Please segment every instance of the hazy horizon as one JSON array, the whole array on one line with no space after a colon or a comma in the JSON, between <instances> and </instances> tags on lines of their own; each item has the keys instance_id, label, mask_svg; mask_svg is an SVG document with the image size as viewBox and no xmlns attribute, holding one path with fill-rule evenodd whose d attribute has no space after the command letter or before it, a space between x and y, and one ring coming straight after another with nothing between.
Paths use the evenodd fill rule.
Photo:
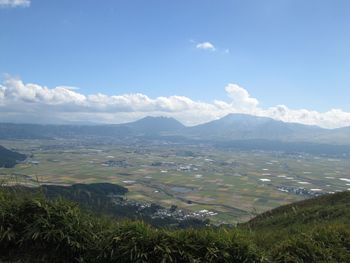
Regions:
<instances>
[{"instance_id":1,"label":"hazy horizon","mask_svg":"<svg viewBox=\"0 0 350 263\"><path fill-rule=\"evenodd\" d=\"M191 125L187 125L174 117L163 115L148 115L122 122L112 123L105 123L91 122L87 121L85 122L81 121L73 122L50 122L20 121L17 122L13 120L9 121L0 122L4 124L27 125L49 125L66 126L64 125L71 126L101 126L118 125L122 125L137 122L149 118L161 118L172 119L178 122L184 126L184 127L189 128L198 126L211 123L211 122L220 120L230 115L241 115L249 117L249 116L254 117L271 119L277 121L284 123L297 124L322 128L328 130L335 130L343 128L350 128L350 126L346 126L334 128L327 128L312 124L306 124L295 122L291 122L275 119L270 117L260 116L243 113L228 113L228 114L218 118Z\"/></svg>"}]
</instances>

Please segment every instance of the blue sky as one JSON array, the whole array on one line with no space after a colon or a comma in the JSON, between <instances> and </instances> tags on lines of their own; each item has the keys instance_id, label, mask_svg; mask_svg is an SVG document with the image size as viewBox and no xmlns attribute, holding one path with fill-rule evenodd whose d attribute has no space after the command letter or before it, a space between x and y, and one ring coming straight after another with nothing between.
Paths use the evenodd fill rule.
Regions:
<instances>
[{"instance_id":1,"label":"blue sky","mask_svg":"<svg viewBox=\"0 0 350 263\"><path fill-rule=\"evenodd\" d=\"M15 0L0 0L0 73L7 78L5 74L21 79L25 83L34 83L51 88L59 86L79 87L79 93L84 95L100 93L111 95L142 93L151 98L178 95L187 97L194 101L211 103L215 100L227 100L226 86L230 83L235 83L247 90L252 97L258 98L260 107L267 108L282 104L292 109L304 109L323 112L338 108L350 113L350 71L350 2L345 0L240 0L176 0L99 0L17 0L18 4L9 4ZM209 42L214 48L201 49L199 44Z\"/></svg>"}]
</instances>

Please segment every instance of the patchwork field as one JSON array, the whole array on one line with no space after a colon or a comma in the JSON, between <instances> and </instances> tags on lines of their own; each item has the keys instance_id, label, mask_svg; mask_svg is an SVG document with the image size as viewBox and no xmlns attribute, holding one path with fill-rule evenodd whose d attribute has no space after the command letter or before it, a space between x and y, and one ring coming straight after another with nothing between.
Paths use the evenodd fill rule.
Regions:
<instances>
[{"instance_id":1,"label":"patchwork field","mask_svg":"<svg viewBox=\"0 0 350 263\"><path fill-rule=\"evenodd\" d=\"M118 143L102 144L89 142L50 140L23 140L19 141L0 141L0 145L17 150L30 156L26 162L22 163L11 169L1 168L0 174L3 179L34 185L39 184L62 184L108 182L119 184L129 188L128 199L148 201L158 203L167 207L175 204L180 208L194 211L207 210L213 212L210 219L216 222L234 223L246 220L256 214L281 205L324 193L343 191L350 189L350 164L349 159L339 159L301 154L286 154L278 152L261 152L257 151L249 152L222 150L206 145L180 145L161 142L157 143Z\"/></svg>"}]
</instances>

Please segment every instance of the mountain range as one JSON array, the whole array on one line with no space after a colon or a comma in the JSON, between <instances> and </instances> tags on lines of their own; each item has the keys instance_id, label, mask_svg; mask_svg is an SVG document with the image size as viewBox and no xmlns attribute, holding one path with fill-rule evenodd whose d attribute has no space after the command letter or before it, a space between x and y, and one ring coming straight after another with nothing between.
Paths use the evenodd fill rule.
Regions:
<instances>
[{"instance_id":1,"label":"mountain range","mask_svg":"<svg viewBox=\"0 0 350 263\"><path fill-rule=\"evenodd\" d=\"M174 136L181 138L194 140L217 141L264 140L291 143L299 142L339 145L350 145L350 127L335 129L326 129L316 126L306 125L295 123L289 123L280 121L265 117L260 117L243 114L229 114L223 118L191 127L185 126L174 118L164 117L148 117L129 123L109 125L50 125L22 124L0 123L0 139L56 138L67 138L80 136L103 137L112 137L116 138L148 136Z\"/></svg>"}]
</instances>

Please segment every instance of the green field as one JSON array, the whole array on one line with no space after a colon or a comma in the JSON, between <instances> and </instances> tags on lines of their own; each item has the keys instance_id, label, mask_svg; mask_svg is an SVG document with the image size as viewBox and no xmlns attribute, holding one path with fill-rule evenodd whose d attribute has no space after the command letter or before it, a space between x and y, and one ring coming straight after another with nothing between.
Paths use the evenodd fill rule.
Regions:
<instances>
[{"instance_id":1,"label":"green field","mask_svg":"<svg viewBox=\"0 0 350 263\"><path fill-rule=\"evenodd\" d=\"M1 145L26 154L30 157L26 163L19 164L14 168L1 168L0 173L2 178L29 184L62 184L108 182L119 184L129 188L128 199L140 200L158 203L164 206L168 207L174 204L181 208L196 211L205 209L216 213L209 218L214 222L221 222L232 223L244 221L259 213L281 205L307 198L308 196L284 191L280 189L297 189L301 187L305 189L310 193L323 193L343 191L350 189L350 163L348 159L338 159L301 154L285 154L277 152L247 152L222 150L206 145L182 145L159 143L102 144L74 141L46 140L19 140L15 141L0 141Z\"/></svg>"}]
</instances>

